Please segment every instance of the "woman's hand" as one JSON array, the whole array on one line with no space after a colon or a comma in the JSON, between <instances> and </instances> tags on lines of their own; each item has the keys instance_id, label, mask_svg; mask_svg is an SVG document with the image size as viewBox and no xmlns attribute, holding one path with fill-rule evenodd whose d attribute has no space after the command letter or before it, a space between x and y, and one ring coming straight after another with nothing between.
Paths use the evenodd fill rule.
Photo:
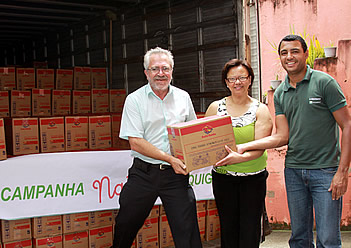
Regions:
<instances>
[{"instance_id":1,"label":"woman's hand","mask_svg":"<svg viewBox=\"0 0 351 248\"><path fill-rule=\"evenodd\" d=\"M225 148L229 154L224 158L216 163L215 166L222 166L230 164L234 164L242 162L242 159L243 155L238 153L234 151L229 147L226 145L225 144Z\"/></svg>"}]
</instances>

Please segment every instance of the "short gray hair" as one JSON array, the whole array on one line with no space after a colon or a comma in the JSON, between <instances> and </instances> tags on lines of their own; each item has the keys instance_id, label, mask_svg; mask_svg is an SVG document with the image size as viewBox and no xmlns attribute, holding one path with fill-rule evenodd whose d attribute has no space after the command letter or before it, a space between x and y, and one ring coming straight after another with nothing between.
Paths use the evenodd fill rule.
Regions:
<instances>
[{"instance_id":1,"label":"short gray hair","mask_svg":"<svg viewBox=\"0 0 351 248\"><path fill-rule=\"evenodd\" d=\"M150 56L154 54L165 54L168 58L170 62L171 68L173 68L174 64L173 56L171 52L169 50L163 49L159 47L155 47L157 48L149 49L151 50L147 51L144 57L144 69L147 70L149 66L150 60Z\"/></svg>"}]
</instances>

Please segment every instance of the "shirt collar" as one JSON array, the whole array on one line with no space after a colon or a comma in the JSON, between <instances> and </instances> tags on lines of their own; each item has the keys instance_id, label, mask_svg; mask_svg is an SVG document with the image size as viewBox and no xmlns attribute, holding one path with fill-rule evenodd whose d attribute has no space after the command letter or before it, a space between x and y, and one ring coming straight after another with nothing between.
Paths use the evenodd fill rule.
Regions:
<instances>
[{"instance_id":1,"label":"shirt collar","mask_svg":"<svg viewBox=\"0 0 351 248\"><path fill-rule=\"evenodd\" d=\"M149 81L148 84L146 86L146 94L149 95L151 94L155 96L156 98L157 96L153 91L151 87ZM169 95L173 94L174 88L175 87L170 84L169 86L169 90L167 94L164 99L166 99L168 96Z\"/></svg>"},{"instance_id":2,"label":"shirt collar","mask_svg":"<svg viewBox=\"0 0 351 248\"><path fill-rule=\"evenodd\" d=\"M311 69L309 65L307 65L307 69L306 73L304 77L300 82L300 83L304 82L308 83L310 81L311 75L313 71L313 69ZM290 88L294 88L290 85L288 75L286 75L283 86L283 90L286 91L290 90L288 89Z\"/></svg>"}]
</instances>

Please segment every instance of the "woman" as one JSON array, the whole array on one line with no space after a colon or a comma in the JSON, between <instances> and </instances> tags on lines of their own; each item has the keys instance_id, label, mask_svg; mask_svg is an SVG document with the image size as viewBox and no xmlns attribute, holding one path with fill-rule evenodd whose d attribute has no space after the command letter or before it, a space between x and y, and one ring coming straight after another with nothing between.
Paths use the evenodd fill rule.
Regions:
<instances>
[{"instance_id":1,"label":"woman","mask_svg":"<svg viewBox=\"0 0 351 248\"><path fill-rule=\"evenodd\" d=\"M267 155L265 151L251 151L240 154L232 151L227 145L226 148L230 155L217 162L212 171L212 183L213 191L219 214L221 229L221 248L254 248L259 247L261 235L261 220L265 202L266 188L266 180L268 173L266 170L266 163ZM233 59L226 63L222 71L222 81L229 90L231 95L215 102L211 103L206 112L206 116L215 115L230 115L232 118L232 123L237 144L244 143L270 135L272 130L273 125L269 111L266 105L249 96L249 90L254 79L253 71L250 65L245 61Z\"/></svg>"}]
</instances>

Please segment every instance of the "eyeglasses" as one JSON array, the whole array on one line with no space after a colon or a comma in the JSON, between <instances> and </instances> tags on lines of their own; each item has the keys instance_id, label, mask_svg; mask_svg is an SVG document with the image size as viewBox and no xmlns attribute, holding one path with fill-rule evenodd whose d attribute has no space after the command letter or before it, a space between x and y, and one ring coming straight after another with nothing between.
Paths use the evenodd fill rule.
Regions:
<instances>
[{"instance_id":1,"label":"eyeglasses","mask_svg":"<svg viewBox=\"0 0 351 248\"><path fill-rule=\"evenodd\" d=\"M235 83L238 79L240 82L244 82L248 80L249 76L241 76L237 77L227 78L227 80L231 83Z\"/></svg>"},{"instance_id":2,"label":"eyeglasses","mask_svg":"<svg viewBox=\"0 0 351 248\"><path fill-rule=\"evenodd\" d=\"M147 69L147 70L152 72L153 73L159 73L161 70L165 73L170 73L172 70L172 68L164 66L165 67L152 67Z\"/></svg>"}]
</instances>

